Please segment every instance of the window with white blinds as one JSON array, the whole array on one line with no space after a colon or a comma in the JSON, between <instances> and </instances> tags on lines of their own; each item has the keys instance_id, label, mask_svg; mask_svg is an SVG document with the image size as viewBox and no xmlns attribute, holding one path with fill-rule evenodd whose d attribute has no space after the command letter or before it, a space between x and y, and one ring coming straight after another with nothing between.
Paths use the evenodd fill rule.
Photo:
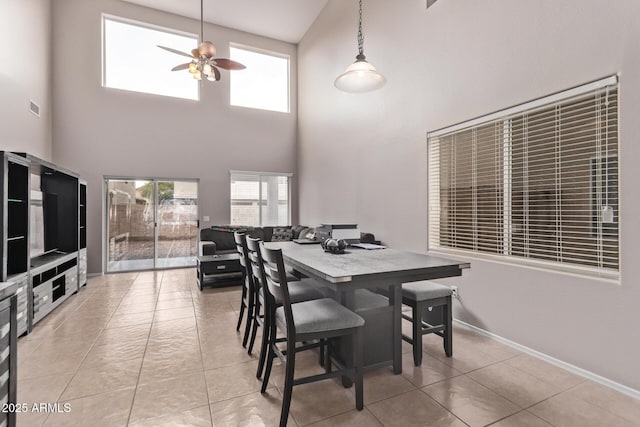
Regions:
<instances>
[{"instance_id":1,"label":"window with white blinds","mask_svg":"<svg viewBox=\"0 0 640 427\"><path fill-rule=\"evenodd\" d=\"M617 279L619 272L618 110L618 77L613 76L428 134L429 175L429 249L434 250L484 254L505 260Z\"/></svg>"}]
</instances>

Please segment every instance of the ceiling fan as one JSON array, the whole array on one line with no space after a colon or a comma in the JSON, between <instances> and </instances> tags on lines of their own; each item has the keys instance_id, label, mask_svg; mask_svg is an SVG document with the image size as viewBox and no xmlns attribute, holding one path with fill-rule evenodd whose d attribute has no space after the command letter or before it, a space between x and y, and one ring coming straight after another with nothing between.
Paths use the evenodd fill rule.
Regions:
<instances>
[{"instance_id":1,"label":"ceiling fan","mask_svg":"<svg viewBox=\"0 0 640 427\"><path fill-rule=\"evenodd\" d=\"M158 45L158 47L165 50L173 53L191 58L191 62L178 65L173 67L171 71L189 70L195 80L201 80L203 75L210 81L219 81L221 76L218 68L229 70L241 70L246 68L243 64L224 58L215 58L216 49L213 43L209 41L203 41L197 49L193 49L190 54L168 47ZM200 40L204 40L203 31L203 6L204 0L200 0L201 11L200 30Z\"/></svg>"}]
</instances>

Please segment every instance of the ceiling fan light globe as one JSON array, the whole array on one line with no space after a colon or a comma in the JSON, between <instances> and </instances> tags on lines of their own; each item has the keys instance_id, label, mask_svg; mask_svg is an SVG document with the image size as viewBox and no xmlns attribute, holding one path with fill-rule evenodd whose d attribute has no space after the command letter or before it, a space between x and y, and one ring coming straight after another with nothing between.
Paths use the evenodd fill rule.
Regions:
<instances>
[{"instance_id":1,"label":"ceiling fan light globe","mask_svg":"<svg viewBox=\"0 0 640 427\"><path fill-rule=\"evenodd\" d=\"M203 67L202 73L209 77L212 73L212 69L211 65L207 63Z\"/></svg>"},{"instance_id":2,"label":"ceiling fan light globe","mask_svg":"<svg viewBox=\"0 0 640 427\"><path fill-rule=\"evenodd\" d=\"M196 63L192 62L191 61L188 68L189 72L193 74L197 72L197 67Z\"/></svg>"},{"instance_id":3,"label":"ceiling fan light globe","mask_svg":"<svg viewBox=\"0 0 640 427\"><path fill-rule=\"evenodd\" d=\"M197 71L197 72L193 74L193 78L197 80L201 80L202 79L202 75L200 71Z\"/></svg>"},{"instance_id":4,"label":"ceiling fan light globe","mask_svg":"<svg viewBox=\"0 0 640 427\"><path fill-rule=\"evenodd\" d=\"M337 77L334 83L335 87L340 90L351 93L363 93L379 89L384 86L386 82L386 78L380 74L372 64L364 60L358 60L347 67L344 73Z\"/></svg>"},{"instance_id":5,"label":"ceiling fan light globe","mask_svg":"<svg viewBox=\"0 0 640 427\"><path fill-rule=\"evenodd\" d=\"M200 44L198 51L200 55L208 58L212 58L216 53L216 49L213 43L209 41L205 41Z\"/></svg>"}]
</instances>

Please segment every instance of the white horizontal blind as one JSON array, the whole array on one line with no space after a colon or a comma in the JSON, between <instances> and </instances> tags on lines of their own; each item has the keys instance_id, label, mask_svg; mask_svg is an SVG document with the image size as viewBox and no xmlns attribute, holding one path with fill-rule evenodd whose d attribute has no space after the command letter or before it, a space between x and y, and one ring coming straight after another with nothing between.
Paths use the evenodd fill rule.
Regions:
<instances>
[{"instance_id":1,"label":"white horizontal blind","mask_svg":"<svg viewBox=\"0 0 640 427\"><path fill-rule=\"evenodd\" d=\"M449 132L445 129L429 135L429 229L430 249L464 251L487 254L514 261L541 264L553 268L569 269L601 276L616 277L619 270L618 153L618 98L617 79L608 79L605 84L592 84L570 90L569 98L556 94L551 102L545 103L543 99L508 110L504 116L494 112L486 122L476 118L470 126L457 125Z\"/></svg>"}]
</instances>

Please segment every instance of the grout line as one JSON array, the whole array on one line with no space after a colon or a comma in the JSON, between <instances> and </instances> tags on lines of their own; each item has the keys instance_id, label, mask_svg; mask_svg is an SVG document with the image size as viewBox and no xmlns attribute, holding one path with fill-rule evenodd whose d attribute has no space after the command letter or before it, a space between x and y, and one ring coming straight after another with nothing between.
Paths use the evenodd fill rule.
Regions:
<instances>
[{"instance_id":1,"label":"grout line","mask_svg":"<svg viewBox=\"0 0 640 427\"><path fill-rule=\"evenodd\" d=\"M446 411L452 415L457 419L467 426L471 426L461 418L458 416L448 408L439 402L425 391L424 388L418 389L423 393L429 398Z\"/></svg>"},{"instance_id":2,"label":"grout line","mask_svg":"<svg viewBox=\"0 0 640 427\"><path fill-rule=\"evenodd\" d=\"M151 330L153 326L153 320L149 329L149 334L147 337L147 341L145 345L145 348L143 352L142 359L140 366L132 400L127 419L126 425L129 425L130 421L131 421L131 417L135 403L135 401L138 391L138 386L140 382L141 373L143 368L149 341L150 337ZM156 303L157 305L157 298ZM164 272L163 275L164 277ZM154 316L155 318L155 313Z\"/></svg>"},{"instance_id":3,"label":"grout line","mask_svg":"<svg viewBox=\"0 0 640 427\"><path fill-rule=\"evenodd\" d=\"M195 305L193 302L193 294L191 294L192 304L192 308L194 312L195 327L196 331L196 335L198 339L198 345L200 353L200 358L202 365L204 382L205 384L205 391L207 399L207 403L209 410L209 416L213 425L213 421L211 415L211 404L209 394L208 384L207 379L203 354L201 341L200 334L200 330L198 324L199 323L195 314Z\"/></svg>"},{"instance_id":4,"label":"grout line","mask_svg":"<svg viewBox=\"0 0 640 427\"><path fill-rule=\"evenodd\" d=\"M81 366L86 359L90 351L94 348L98 338L106 328L102 327L100 331L93 341L87 352L73 372L73 374L68 382L64 388L57 397L56 402L60 402L61 397L62 397L69 387L71 383L75 378ZM81 302L77 308L70 313L73 313L75 312L88 301L86 300ZM44 419L43 426L49 418L51 414L47 414L47 415ZM54 332L57 328L70 319L66 319L62 321L58 327L54 328ZM113 316L115 312L114 310L105 325L106 326ZM88 280L85 288L89 285ZM70 298L68 298L66 302L70 300ZM91 296L86 297L91 299ZM78 292L81 290L79 288ZM121 298L125 297L123 295ZM77 293L74 295L77 296Z\"/></svg>"},{"instance_id":5,"label":"grout line","mask_svg":"<svg viewBox=\"0 0 640 427\"><path fill-rule=\"evenodd\" d=\"M551 427L554 427L554 425L539 417L538 417L525 409L522 409L510 415L508 415L490 423L485 426L486 427L492 426L504 420L517 415L524 412L539 419L543 422L547 424Z\"/></svg>"},{"instance_id":6,"label":"grout line","mask_svg":"<svg viewBox=\"0 0 640 427\"><path fill-rule=\"evenodd\" d=\"M373 417L381 426L384 426L383 422L368 408L368 405L365 405L365 408Z\"/></svg>"},{"instance_id":7,"label":"grout line","mask_svg":"<svg viewBox=\"0 0 640 427\"><path fill-rule=\"evenodd\" d=\"M524 353L579 376L593 381L628 396L638 399L640 399L640 390L633 389L623 384L619 383L587 370L571 364L531 348L505 338L491 332L454 318L454 323L464 328L520 351Z\"/></svg>"},{"instance_id":8,"label":"grout line","mask_svg":"<svg viewBox=\"0 0 640 427\"><path fill-rule=\"evenodd\" d=\"M397 395L391 398L397 398L397 397L405 395L418 391L425 395L448 413L452 415L457 419L467 426L470 426L447 408L424 391L424 387L422 388L418 388L415 390L411 390ZM384 423L377 417L375 415L372 411L368 411L377 419L380 424L384 425ZM383 401L388 399L384 399L376 402L376 404ZM371 403L364 406L367 407L370 405L373 405L373 403Z\"/></svg>"}]
</instances>

